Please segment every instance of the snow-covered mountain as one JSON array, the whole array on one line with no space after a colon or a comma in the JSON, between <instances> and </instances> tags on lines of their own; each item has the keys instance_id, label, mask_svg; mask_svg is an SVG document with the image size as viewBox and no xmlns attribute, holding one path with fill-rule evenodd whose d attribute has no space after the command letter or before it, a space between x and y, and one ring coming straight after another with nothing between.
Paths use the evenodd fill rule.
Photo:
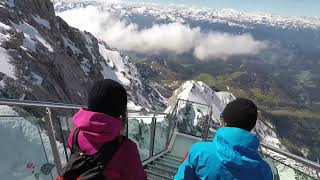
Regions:
<instances>
[{"instance_id":1,"label":"snow-covered mountain","mask_svg":"<svg viewBox=\"0 0 320 180\"><path fill-rule=\"evenodd\" d=\"M231 9L210 9L189 7L165 6L150 4L140 4L120 1L115 3L107 1L94 0L82 1L54 0L54 6L57 13L62 13L69 10L78 9L89 7L95 7L103 12L107 12L120 19L133 24L138 25L138 29L147 29L156 25L173 23L182 24L191 28L201 28L201 32L220 32L229 33L235 35L250 34L256 39L270 42L273 46L270 51L275 55L280 56L290 50L290 52L301 49L308 52L315 52L319 51L319 47L320 38L319 34L320 30L320 18L316 17L306 17L290 16L290 17L258 12L244 12ZM262 59L266 58L270 59L270 52Z\"/></svg>"},{"instance_id":2,"label":"snow-covered mountain","mask_svg":"<svg viewBox=\"0 0 320 180\"><path fill-rule=\"evenodd\" d=\"M316 29L320 27L320 18L312 17L298 17L300 16L292 17L282 16L259 12L244 12L231 9L224 9L218 10L201 8L172 6L168 6L164 7L160 5L151 4L149 5L136 3L124 2L120 1L116 3L91 0L75 2L77 1L59 0L53 0L57 12L75 8L82 8L90 5L99 6L104 9L113 13L125 16L134 16L138 14L148 15L156 17L159 20L167 20L175 22L186 23L186 21L190 19L206 21L225 23L231 26L236 26L243 27L243 24L248 24L247 28L250 28L250 24L261 24L268 25L280 28L307 28Z\"/></svg>"},{"instance_id":3,"label":"snow-covered mountain","mask_svg":"<svg viewBox=\"0 0 320 180\"><path fill-rule=\"evenodd\" d=\"M211 118L214 124L221 125L220 119L220 115L227 104L232 101L236 98L232 93L226 92L215 92L208 86L204 83L200 81L187 81L179 88L175 91L173 96L169 100L169 105L166 111L168 112L175 111L182 116L178 116L181 123L187 123L182 120L192 120L191 125L187 125L187 127L197 126L199 119L206 115L211 114ZM276 147L283 148L276 133L276 129L269 120L264 118L260 116L256 126L256 132L259 136L262 141L272 145ZM187 107L190 106L188 113L189 117L185 117ZM176 103L179 99L186 100L179 103L176 108ZM194 104L191 102L200 103L198 104ZM191 131L193 129L188 129L187 131Z\"/></svg>"},{"instance_id":4,"label":"snow-covered mountain","mask_svg":"<svg viewBox=\"0 0 320 180\"><path fill-rule=\"evenodd\" d=\"M82 32L75 28L71 27L64 21L55 15L52 3L48 0L40 1L35 1L17 0L15 1L0 1L0 44L1 62L4 66L1 69L1 97L10 98L47 101L56 102L63 102L79 104L86 104L86 99L88 91L94 82L106 78L114 79L122 83L128 90L130 102L129 107L135 109L141 109L143 108L156 110L164 108L163 96L146 81L142 79L139 73L134 65L128 61L128 57L123 55L116 50L109 48L105 42L99 41L92 35L87 32Z\"/></svg>"}]
</instances>

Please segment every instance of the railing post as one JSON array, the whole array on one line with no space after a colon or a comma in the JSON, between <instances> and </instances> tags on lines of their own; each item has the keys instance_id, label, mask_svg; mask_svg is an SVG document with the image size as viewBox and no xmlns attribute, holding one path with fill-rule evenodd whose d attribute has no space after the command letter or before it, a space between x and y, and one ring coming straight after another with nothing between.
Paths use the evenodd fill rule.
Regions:
<instances>
[{"instance_id":1,"label":"railing post","mask_svg":"<svg viewBox=\"0 0 320 180\"><path fill-rule=\"evenodd\" d=\"M166 149L168 147L169 143L169 142L171 131L172 124L171 120L172 120L170 116L171 115L168 115L165 117L168 121L168 132L166 140Z\"/></svg>"},{"instance_id":2,"label":"railing post","mask_svg":"<svg viewBox=\"0 0 320 180\"><path fill-rule=\"evenodd\" d=\"M50 143L53 156L55 165L58 175L61 175L62 169L62 165L60 157L58 148L56 142L56 138L55 136L53 123L52 118L52 114L51 109L47 107L46 109L47 115L45 118L45 119L47 130L48 135Z\"/></svg>"},{"instance_id":3,"label":"railing post","mask_svg":"<svg viewBox=\"0 0 320 180\"><path fill-rule=\"evenodd\" d=\"M152 119L151 126L151 133L150 140L149 153L149 157L150 159L153 155L154 147L155 129L156 131L156 119L155 114Z\"/></svg>"},{"instance_id":4,"label":"railing post","mask_svg":"<svg viewBox=\"0 0 320 180\"><path fill-rule=\"evenodd\" d=\"M209 110L207 117L204 118L206 118L205 123L203 138L203 141L206 141L208 137L210 125L210 121L212 116L212 108L210 105Z\"/></svg>"}]
</instances>

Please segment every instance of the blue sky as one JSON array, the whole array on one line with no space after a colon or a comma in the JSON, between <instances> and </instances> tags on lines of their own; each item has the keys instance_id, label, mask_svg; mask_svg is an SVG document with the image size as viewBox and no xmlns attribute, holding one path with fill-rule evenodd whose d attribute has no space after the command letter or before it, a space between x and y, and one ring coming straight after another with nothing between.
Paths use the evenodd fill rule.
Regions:
<instances>
[{"instance_id":1,"label":"blue sky","mask_svg":"<svg viewBox=\"0 0 320 180\"><path fill-rule=\"evenodd\" d=\"M283 15L290 16L308 16L313 17L315 16L320 17L320 0L134 0L140 2L146 2L162 4L168 4L189 5L207 7L216 9L225 8L229 8L246 11L250 12L255 11L265 12L270 13Z\"/></svg>"}]
</instances>

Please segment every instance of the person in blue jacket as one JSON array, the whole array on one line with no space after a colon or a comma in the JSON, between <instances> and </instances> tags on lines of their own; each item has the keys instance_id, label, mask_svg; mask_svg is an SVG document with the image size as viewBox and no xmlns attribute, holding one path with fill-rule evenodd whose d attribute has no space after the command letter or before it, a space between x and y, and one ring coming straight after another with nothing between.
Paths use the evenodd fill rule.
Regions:
<instances>
[{"instance_id":1,"label":"person in blue jacket","mask_svg":"<svg viewBox=\"0 0 320 180\"><path fill-rule=\"evenodd\" d=\"M222 119L225 123L225 127L218 129L212 142L200 142L193 144L186 158L179 168L177 173L174 178L176 180L272 180L273 177L271 169L267 163L261 159L258 150L260 141L256 135L249 132L255 127L258 114L256 105L250 100L243 98L237 98L237 99L229 103L224 110L222 114Z\"/></svg>"}]
</instances>

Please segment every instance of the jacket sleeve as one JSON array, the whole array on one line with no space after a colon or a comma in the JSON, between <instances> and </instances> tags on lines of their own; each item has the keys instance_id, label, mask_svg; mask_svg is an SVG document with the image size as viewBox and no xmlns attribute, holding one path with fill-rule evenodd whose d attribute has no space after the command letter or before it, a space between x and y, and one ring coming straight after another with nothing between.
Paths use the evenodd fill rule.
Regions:
<instances>
[{"instance_id":1,"label":"jacket sleeve","mask_svg":"<svg viewBox=\"0 0 320 180\"><path fill-rule=\"evenodd\" d=\"M174 178L174 180L193 180L197 179L196 170L196 164L197 164L194 150L193 149L195 148L191 147L191 149L186 158L183 162L178 169L178 171Z\"/></svg>"}]
</instances>

